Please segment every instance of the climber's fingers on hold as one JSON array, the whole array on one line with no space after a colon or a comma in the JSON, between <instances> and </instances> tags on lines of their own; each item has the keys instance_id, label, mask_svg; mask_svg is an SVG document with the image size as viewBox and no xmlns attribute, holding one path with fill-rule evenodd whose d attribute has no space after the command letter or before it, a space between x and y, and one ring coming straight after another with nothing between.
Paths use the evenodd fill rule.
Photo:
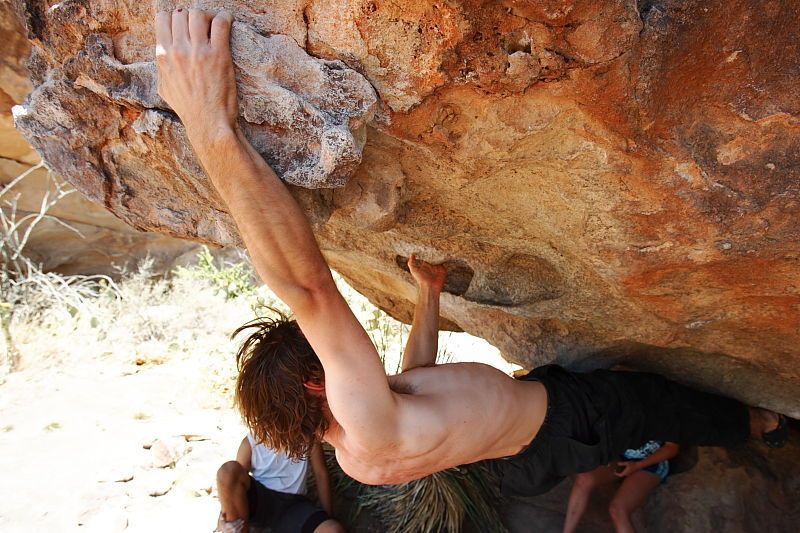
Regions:
<instances>
[{"instance_id":1,"label":"climber's fingers on hold","mask_svg":"<svg viewBox=\"0 0 800 533\"><path fill-rule=\"evenodd\" d=\"M169 12L161 11L156 14L155 24L156 30L156 57L164 57L166 53L171 47L172 41L171 19L171 15Z\"/></svg>"},{"instance_id":2,"label":"climber's fingers on hold","mask_svg":"<svg viewBox=\"0 0 800 533\"><path fill-rule=\"evenodd\" d=\"M210 40L212 47L224 50L230 50L230 35L233 18L229 12L225 11L222 11L215 15L211 23Z\"/></svg>"},{"instance_id":3,"label":"climber's fingers on hold","mask_svg":"<svg viewBox=\"0 0 800 533\"><path fill-rule=\"evenodd\" d=\"M178 8L172 12L172 22L171 26L172 32L172 46L179 48L188 48L190 44L188 17L188 11L182 8Z\"/></svg>"},{"instance_id":4,"label":"climber's fingers on hold","mask_svg":"<svg viewBox=\"0 0 800 533\"><path fill-rule=\"evenodd\" d=\"M188 14L189 32L191 42L193 46L199 46L207 45L209 42L210 24L214 14L198 9L190 9Z\"/></svg>"}]
</instances>

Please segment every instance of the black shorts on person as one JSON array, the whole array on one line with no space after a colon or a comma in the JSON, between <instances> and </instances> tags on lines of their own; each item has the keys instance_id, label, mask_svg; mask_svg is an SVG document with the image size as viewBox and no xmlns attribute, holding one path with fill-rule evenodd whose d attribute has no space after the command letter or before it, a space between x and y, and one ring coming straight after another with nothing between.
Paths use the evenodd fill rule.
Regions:
<instances>
[{"instance_id":1,"label":"black shorts on person","mask_svg":"<svg viewBox=\"0 0 800 533\"><path fill-rule=\"evenodd\" d=\"M625 449L638 447L650 440L674 442L683 445L734 447L745 442L749 434L749 412L747 407L738 401L687 387L655 374L623 371L598 370L588 373L574 373L554 364L536 368L520 380L538 380L545 385L548 396L547 414L541 428L529 446L515 456L489 461L489 467L499 477L503 495L524 497L546 493L568 475L589 471L618 459Z\"/></svg>"},{"instance_id":2,"label":"black shorts on person","mask_svg":"<svg viewBox=\"0 0 800 533\"><path fill-rule=\"evenodd\" d=\"M279 492L266 487L251 476L250 485L247 495L250 512L249 520L251 525L270 528L274 533L312 533L321 524L330 518L325 511L313 503L304 495Z\"/></svg>"}]
</instances>

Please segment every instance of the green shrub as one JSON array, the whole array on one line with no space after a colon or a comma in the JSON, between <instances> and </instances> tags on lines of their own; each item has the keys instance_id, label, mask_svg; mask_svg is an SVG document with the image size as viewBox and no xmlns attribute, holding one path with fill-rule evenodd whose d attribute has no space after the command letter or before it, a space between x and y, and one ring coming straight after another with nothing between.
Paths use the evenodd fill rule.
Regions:
<instances>
[{"instance_id":1,"label":"green shrub","mask_svg":"<svg viewBox=\"0 0 800 533\"><path fill-rule=\"evenodd\" d=\"M207 246L203 246L197 256L197 263L190 267L178 267L175 272L176 276L181 277L208 281L215 287L218 293L223 293L228 300L244 296L252 295L255 291L252 269L247 262L229 263L218 266L214 257Z\"/></svg>"}]
</instances>

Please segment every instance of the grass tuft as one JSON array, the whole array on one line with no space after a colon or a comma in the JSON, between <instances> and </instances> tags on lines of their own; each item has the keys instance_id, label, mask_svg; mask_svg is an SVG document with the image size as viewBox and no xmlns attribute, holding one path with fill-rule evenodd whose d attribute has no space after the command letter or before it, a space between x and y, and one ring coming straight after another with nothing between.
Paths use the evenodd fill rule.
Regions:
<instances>
[{"instance_id":1,"label":"grass tuft","mask_svg":"<svg viewBox=\"0 0 800 533\"><path fill-rule=\"evenodd\" d=\"M335 458L335 453L332 447L324 445L327 463L337 492L355 498L356 504L353 515L348 518L350 523L354 523L359 514L366 511L378 519L385 533L459 533L467 520L478 531L502 533L507 531L500 518L498 485L484 464L476 463L446 470L405 484L372 486L361 484L344 473Z\"/></svg>"}]
</instances>

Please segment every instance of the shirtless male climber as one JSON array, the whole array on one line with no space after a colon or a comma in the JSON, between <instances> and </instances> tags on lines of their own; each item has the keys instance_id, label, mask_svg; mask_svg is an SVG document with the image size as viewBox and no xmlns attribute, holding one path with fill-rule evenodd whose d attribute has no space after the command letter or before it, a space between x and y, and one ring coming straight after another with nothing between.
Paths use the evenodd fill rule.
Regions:
<instances>
[{"instance_id":1,"label":"shirtless male climber","mask_svg":"<svg viewBox=\"0 0 800 533\"><path fill-rule=\"evenodd\" d=\"M353 478L368 484L396 484L459 465L493 458L504 492L530 495L546 491L566 475L593 469L650 439L686 445L734 446L752 434L779 446L787 434L785 419L769 411L747 407L737 401L696 391L652 374L602 371L579 375L554 366L540 368L518 381L487 365L468 363L435 365L440 276L420 285L419 298L401 375L387 377L374 345L337 289L306 218L283 183L244 136L237 124L239 109L229 42L232 19L229 14L180 9L156 14L159 93L182 120L196 154L233 217L260 277L292 310L297 322L265 322L257 325L238 353L237 403L256 438L294 458L307 456L315 443L324 438L334 446L340 466Z\"/></svg>"}]
</instances>

